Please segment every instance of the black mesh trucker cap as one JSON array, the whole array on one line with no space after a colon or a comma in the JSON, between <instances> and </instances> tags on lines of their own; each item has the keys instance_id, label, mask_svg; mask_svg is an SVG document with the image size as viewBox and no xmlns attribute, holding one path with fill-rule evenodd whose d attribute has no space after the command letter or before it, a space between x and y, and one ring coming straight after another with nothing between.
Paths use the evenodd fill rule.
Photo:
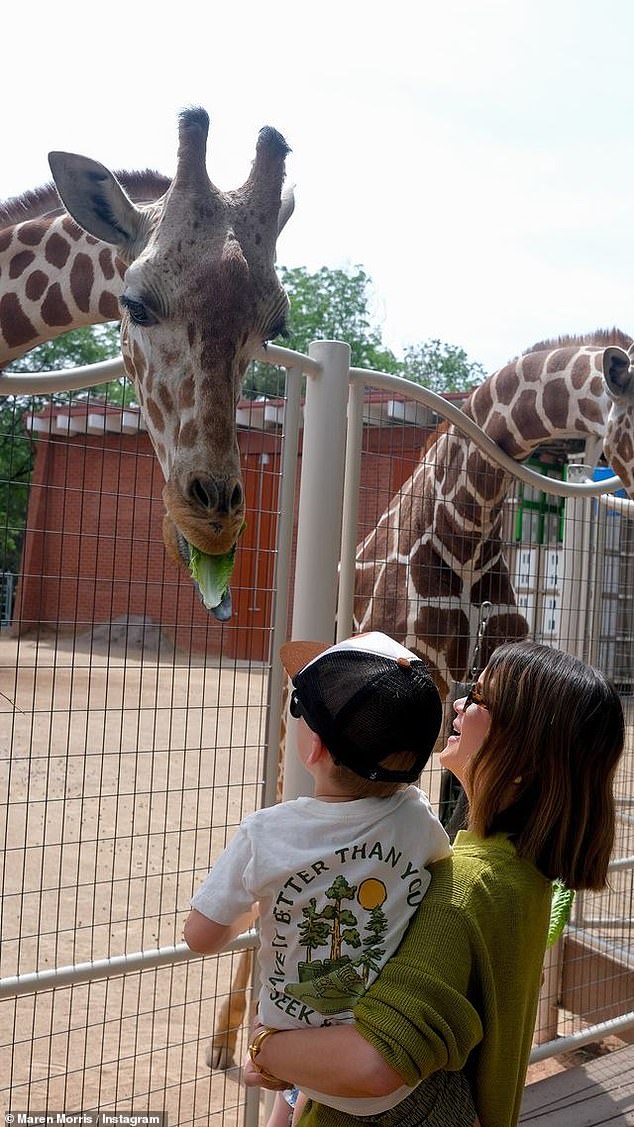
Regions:
<instances>
[{"instance_id":1,"label":"black mesh trucker cap","mask_svg":"<svg viewBox=\"0 0 634 1127\"><path fill-rule=\"evenodd\" d=\"M288 642L280 648L281 662L292 680L296 709L325 744L336 762L344 765L362 777L373 781L414 782L429 758L441 727L442 709L440 695L424 662L411 651L383 633L372 632L358 635L332 646L317 642ZM390 770L379 765L387 755L409 750L416 758L410 771Z\"/></svg>"}]
</instances>

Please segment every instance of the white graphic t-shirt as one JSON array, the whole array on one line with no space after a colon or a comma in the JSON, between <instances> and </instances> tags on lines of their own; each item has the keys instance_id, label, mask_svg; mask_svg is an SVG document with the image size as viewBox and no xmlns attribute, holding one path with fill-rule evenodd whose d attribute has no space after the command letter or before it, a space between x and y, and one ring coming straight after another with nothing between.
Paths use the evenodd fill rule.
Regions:
<instances>
[{"instance_id":1,"label":"white graphic t-shirt","mask_svg":"<svg viewBox=\"0 0 634 1127\"><path fill-rule=\"evenodd\" d=\"M305 797L257 811L246 818L192 900L192 907L208 918L227 926L258 901L261 943L257 952L261 985L257 1015L262 1024L282 1029L303 1028L353 1021L352 1008L396 949L431 880L426 865L451 854L449 840L424 793L412 785L388 798L367 798L345 802L327 802ZM350 1112L367 1115L397 1105L411 1089L406 1087L381 1100L349 1100L307 1092L312 1098Z\"/></svg>"}]
</instances>

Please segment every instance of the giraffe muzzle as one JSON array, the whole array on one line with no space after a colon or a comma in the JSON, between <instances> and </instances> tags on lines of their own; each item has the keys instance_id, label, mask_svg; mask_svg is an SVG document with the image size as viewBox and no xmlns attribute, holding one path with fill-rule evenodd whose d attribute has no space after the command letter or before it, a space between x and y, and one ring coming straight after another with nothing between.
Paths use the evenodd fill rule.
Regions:
<instances>
[{"instance_id":1,"label":"giraffe muzzle","mask_svg":"<svg viewBox=\"0 0 634 1127\"><path fill-rule=\"evenodd\" d=\"M239 480L233 482L222 479L217 480L210 477L200 476L192 479L189 488L190 496L194 502L211 514L226 516L243 515L244 507L244 494L242 484Z\"/></svg>"}]
</instances>

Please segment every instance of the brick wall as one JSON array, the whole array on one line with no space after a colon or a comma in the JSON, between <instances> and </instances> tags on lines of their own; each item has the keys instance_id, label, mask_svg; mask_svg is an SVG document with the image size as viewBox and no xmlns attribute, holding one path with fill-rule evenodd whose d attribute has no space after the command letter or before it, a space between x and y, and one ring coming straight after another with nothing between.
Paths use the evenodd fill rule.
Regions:
<instances>
[{"instance_id":1,"label":"brick wall","mask_svg":"<svg viewBox=\"0 0 634 1127\"><path fill-rule=\"evenodd\" d=\"M276 514L282 441L276 433L242 428L239 437L248 513L247 526L240 543L232 585L234 614L230 623L221 625L205 611L187 574L167 556L162 539L162 475L146 433L38 437L21 572L17 588L11 632L19 634L47 629L77 635L91 632L94 626L133 615L160 625L163 632L181 650L259 660L266 659L272 611ZM366 427L359 507L359 540L369 531L400 483L408 477L418 458L424 431L412 426Z\"/></svg>"}]
</instances>

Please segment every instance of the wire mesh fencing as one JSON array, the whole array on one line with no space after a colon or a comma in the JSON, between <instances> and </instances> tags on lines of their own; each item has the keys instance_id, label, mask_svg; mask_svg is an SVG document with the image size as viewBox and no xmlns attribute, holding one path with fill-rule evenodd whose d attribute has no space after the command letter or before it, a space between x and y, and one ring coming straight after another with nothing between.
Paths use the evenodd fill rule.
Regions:
<instances>
[{"instance_id":1,"label":"wire mesh fencing","mask_svg":"<svg viewBox=\"0 0 634 1127\"><path fill-rule=\"evenodd\" d=\"M77 393L62 405L6 401L2 438L3 573L19 577L3 599L11 605L0 638L0 756L4 806L0 1082L4 1108L115 1109L165 1115L168 1123L243 1123L246 1098L238 1076L246 1026L241 1016L233 1068L210 1070L207 1052L236 973L239 954L193 960L181 946L182 926L191 895L243 816L261 804L267 770L275 782L277 749L269 747L275 573L284 434L282 400L245 405L240 437L249 514L233 579L234 618L222 626L203 611L190 580L166 555L161 538L162 479L137 412ZM622 692L628 727L627 753L618 776L619 830L610 890L578 899L540 1015L537 1041L580 1034L607 1018L634 1010L634 972L631 949L634 770L632 743L632 521L592 500L573 503L548 493L545 489L509 482L498 513L500 549L528 631L536 640L568 649L603 667ZM433 468L437 418L408 398L369 392L365 398L356 543L370 537L391 505L401 538L416 532L418 516L408 485L422 454ZM410 590L396 554L378 541L371 582L383 629L400 635L404 593ZM544 479L565 477L579 444L538 449L533 459ZM463 672L472 661L472 633L447 626ZM447 575L429 559L425 565L430 597L446 597ZM440 797L440 772L432 765L421 780L435 803ZM396 570L381 588L388 562Z\"/></svg>"}]
</instances>

